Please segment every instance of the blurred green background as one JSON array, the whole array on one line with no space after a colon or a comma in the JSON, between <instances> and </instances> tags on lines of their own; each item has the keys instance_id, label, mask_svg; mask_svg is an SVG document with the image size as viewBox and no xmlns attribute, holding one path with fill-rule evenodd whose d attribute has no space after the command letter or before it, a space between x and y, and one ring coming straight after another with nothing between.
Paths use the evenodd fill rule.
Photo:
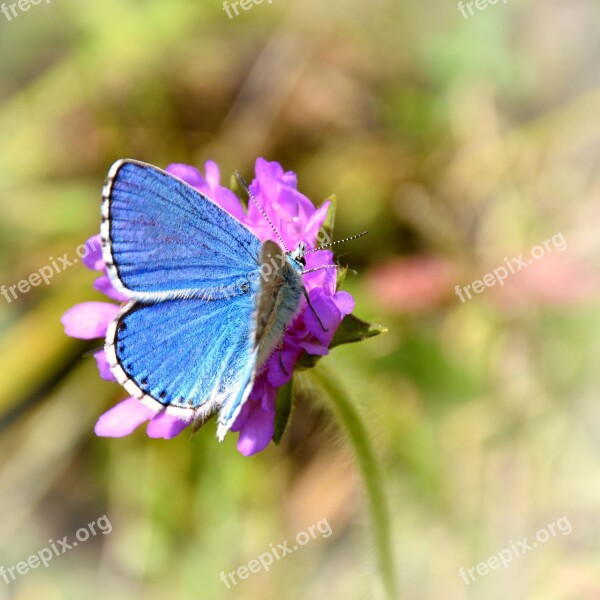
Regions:
<instances>
[{"instance_id":1,"label":"blurred green background","mask_svg":"<svg viewBox=\"0 0 600 600\"><path fill-rule=\"evenodd\" d=\"M356 297L358 317L387 325L389 333L356 345L338 348L326 359L353 392L382 462L391 511L396 570L402 599L598 599L600 595L600 412L598 400L600 347L598 291L600 195L600 4L595 0L525 0L494 4L464 19L454 1L410 0L272 0L229 19L219 0L51 0L9 19L0 12L0 284L13 285L98 232L100 190L109 165L125 156L157 164L218 162L226 181L235 168L250 176L256 157L263 156L299 173L300 189L317 203L334 192L338 198L336 238L368 229L371 235L341 248L337 257L357 271L344 284ZM101 298L91 287L95 275L78 264L9 303L0 295L0 564L10 566L106 513L114 528L8 585L0 578L0 599L279 599L382 598L363 491L353 455L338 424L318 405L300 401L283 443L249 459L236 453L234 434L219 446L211 423L192 438L187 432L172 441L149 440L142 429L121 440L95 438L92 427L98 415L125 395L119 386L99 380L93 359L81 355L90 345L65 337L58 318L74 303ZM218 578L324 518L334 531L228 590ZM534 264L462 304L454 291L560 233L568 247L548 252ZM573 528L467 585L458 574L565 516Z\"/></svg>"}]
</instances>

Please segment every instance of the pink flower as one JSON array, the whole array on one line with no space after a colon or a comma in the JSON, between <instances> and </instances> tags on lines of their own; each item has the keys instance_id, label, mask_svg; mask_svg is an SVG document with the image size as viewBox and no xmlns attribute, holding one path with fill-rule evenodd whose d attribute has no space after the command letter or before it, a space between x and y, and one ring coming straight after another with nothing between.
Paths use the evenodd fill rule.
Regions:
<instances>
[{"instance_id":1,"label":"pink flower","mask_svg":"<svg viewBox=\"0 0 600 600\"><path fill-rule=\"evenodd\" d=\"M275 351L256 379L250 395L231 430L239 432L238 451L247 456L265 449L273 437L275 418L275 400L277 388L288 382L302 354L327 355L333 335L344 317L352 312L354 305L353 297L346 292L336 290L336 269L330 268L306 274L303 279L311 301L326 331L321 326L311 310L303 310L288 328L280 351ZM293 172L285 172L280 164L259 158L255 167L256 176L249 187L289 249L294 249L301 240L311 248L318 245L317 237L325 221L329 206L328 201L317 209L308 198L297 190L297 178ZM219 167L210 160L205 165L205 176L194 167L173 163L166 170L191 185L214 201L242 223L262 241L274 238L271 226L252 202L246 212L235 193L220 185ZM128 398L102 415L94 428L98 436L118 437L127 436L143 423L148 422L146 432L151 437L171 438L179 434L190 423L156 409L152 409L133 398ZM120 304L105 302L86 302L70 308L61 319L68 336L90 339L105 337L109 324L120 309ZM87 267L102 273L93 286L117 303L128 299L112 286L102 259L99 236L94 236L86 243L88 251L83 261ZM306 255L306 270L333 264L333 252L325 250ZM114 380L103 350L95 354L101 378Z\"/></svg>"}]
</instances>

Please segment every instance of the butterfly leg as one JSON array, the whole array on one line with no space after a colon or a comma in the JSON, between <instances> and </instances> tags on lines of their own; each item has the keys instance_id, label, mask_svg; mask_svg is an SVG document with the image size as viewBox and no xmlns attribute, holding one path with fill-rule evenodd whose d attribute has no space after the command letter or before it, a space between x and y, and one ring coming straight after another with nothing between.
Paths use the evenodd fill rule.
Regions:
<instances>
[{"instance_id":1,"label":"butterfly leg","mask_svg":"<svg viewBox=\"0 0 600 600\"><path fill-rule=\"evenodd\" d=\"M307 301L309 307L312 311L316 318L319 324L324 332L328 332L329 330L323 324L320 318L312 304L309 297L307 290L303 287L302 289L305 297Z\"/></svg>"},{"instance_id":2,"label":"butterfly leg","mask_svg":"<svg viewBox=\"0 0 600 600\"><path fill-rule=\"evenodd\" d=\"M290 374L286 368L283 361L282 351L283 349L283 344L282 342L278 349L279 357L279 361L280 367L282 371L286 376L290 376Z\"/></svg>"}]
</instances>

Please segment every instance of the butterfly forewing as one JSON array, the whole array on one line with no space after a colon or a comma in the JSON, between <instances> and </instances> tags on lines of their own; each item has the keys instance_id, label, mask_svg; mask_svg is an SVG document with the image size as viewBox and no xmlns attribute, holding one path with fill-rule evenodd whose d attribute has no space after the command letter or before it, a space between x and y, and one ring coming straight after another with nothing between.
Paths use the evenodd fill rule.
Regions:
<instances>
[{"instance_id":1,"label":"butterfly forewing","mask_svg":"<svg viewBox=\"0 0 600 600\"><path fill-rule=\"evenodd\" d=\"M109 173L103 192L101 237L103 241L103 256L114 286L132 298L147 302L175 298L198 297L210 299L226 297L241 293L240 287L250 272L256 269L261 244L257 237L233 217L208 198L184 182L157 168L137 161L123 160L114 164Z\"/></svg>"}]
</instances>

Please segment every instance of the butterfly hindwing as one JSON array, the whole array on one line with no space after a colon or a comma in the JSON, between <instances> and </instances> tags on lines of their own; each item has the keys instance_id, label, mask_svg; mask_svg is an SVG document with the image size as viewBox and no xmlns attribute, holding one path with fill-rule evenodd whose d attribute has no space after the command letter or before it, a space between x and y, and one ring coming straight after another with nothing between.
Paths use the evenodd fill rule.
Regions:
<instances>
[{"instance_id":1,"label":"butterfly hindwing","mask_svg":"<svg viewBox=\"0 0 600 600\"><path fill-rule=\"evenodd\" d=\"M169 413L190 421L203 421L220 409L222 418L229 422L236 407L242 404L249 392L255 365L253 311L253 298L247 293L232 298L208 301L200 299L172 300L146 305L131 302L125 306L107 333L107 358L118 381L135 397L156 408L158 402Z\"/></svg>"},{"instance_id":2,"label":"butterfly hindwing","mask_svg":"<svg viewBox=\"0 0 600 600\"><path fill-rule=\"evenodd\" d=\"M188 297L219 298L240 292L240 284L251 270L256 269L261 242L247 228L212 201L192 187L168 173L148 164L130 160L121 160L114 164L109 172L103 191L101 236L103 241L103 256L115 287L130 297L146 302Z\"/></svg>"}]
</instances>

